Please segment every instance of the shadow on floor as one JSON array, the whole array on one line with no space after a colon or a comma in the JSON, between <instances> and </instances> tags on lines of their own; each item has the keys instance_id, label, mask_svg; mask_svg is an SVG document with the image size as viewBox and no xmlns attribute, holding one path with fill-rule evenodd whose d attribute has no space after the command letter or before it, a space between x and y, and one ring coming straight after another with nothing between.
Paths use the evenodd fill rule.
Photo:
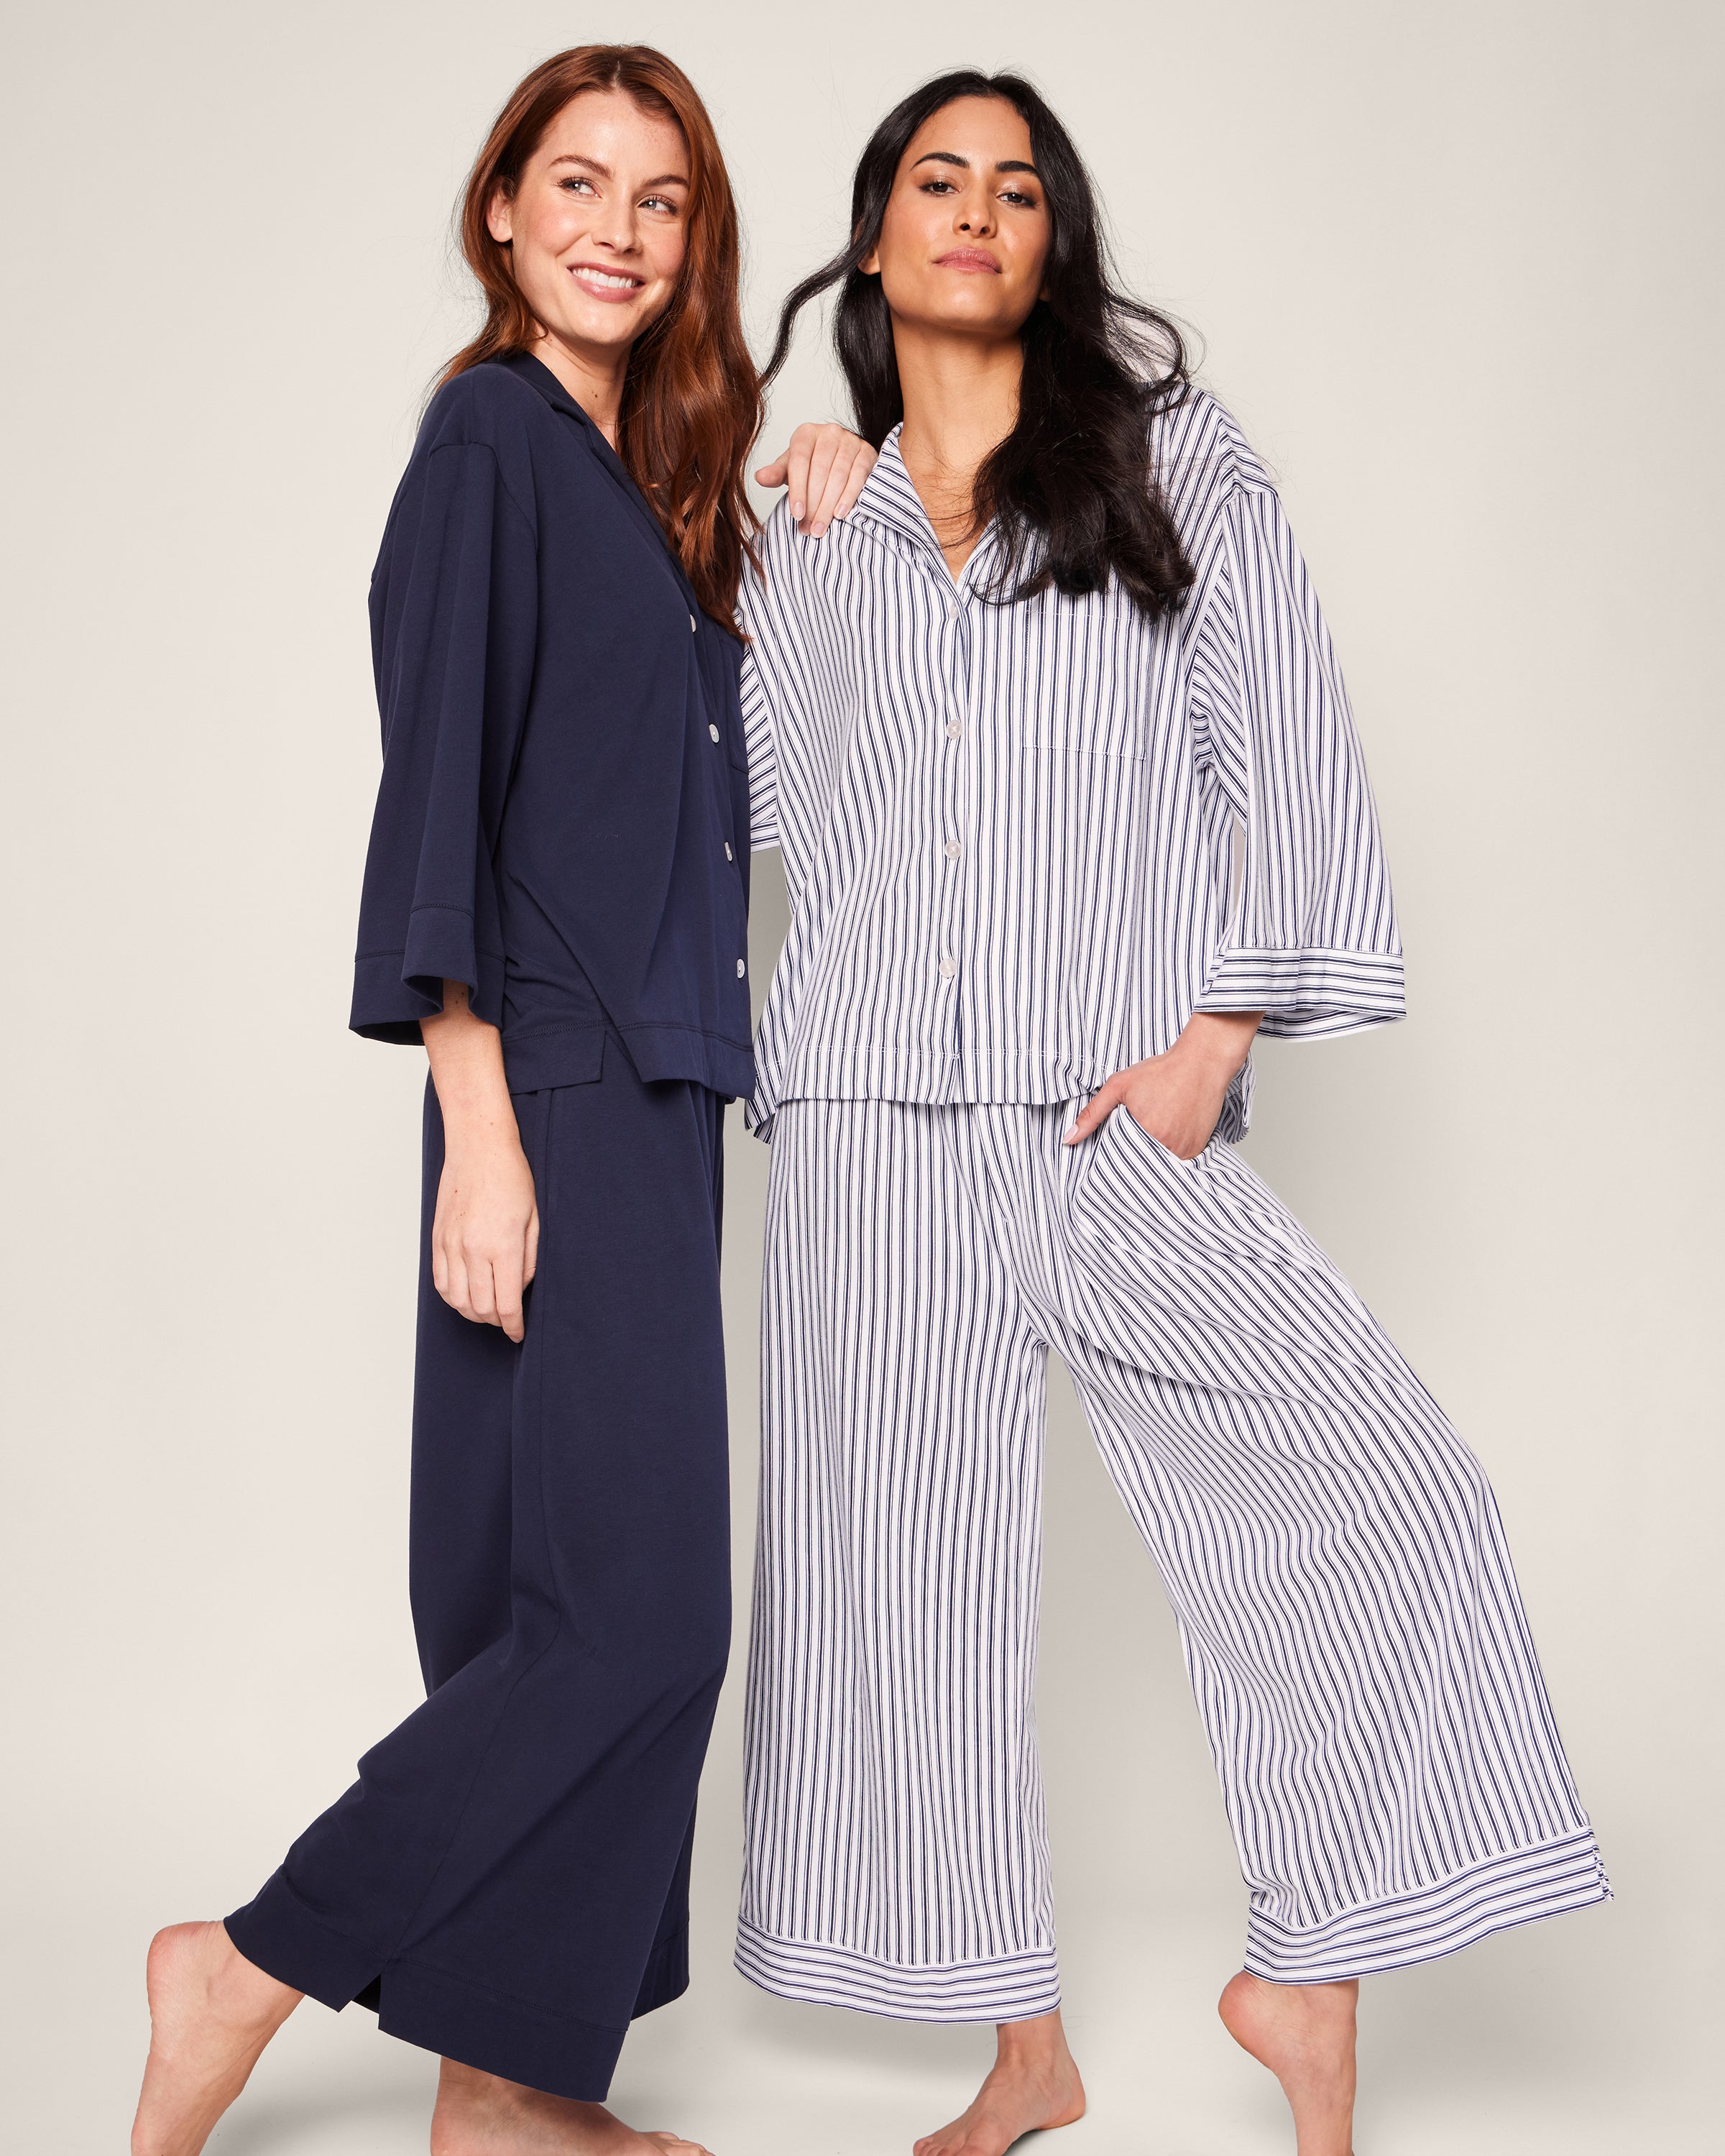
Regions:
<instances>
[{"instance_id":1,"label":"shadow on floor","mask_svg":"<svg viewBox=\"0 0 1725 2156\"><path fill-rule=\"evenodd\" d=\"M396 2148L424 2148L432 2110L428 2092L408 2087L357 2088L347 2087L244 2097L210 2141L211 2156L293 2156L293 2152L312 2149L375 2150L382 2156Z\"/></svg>"}]
</instances>

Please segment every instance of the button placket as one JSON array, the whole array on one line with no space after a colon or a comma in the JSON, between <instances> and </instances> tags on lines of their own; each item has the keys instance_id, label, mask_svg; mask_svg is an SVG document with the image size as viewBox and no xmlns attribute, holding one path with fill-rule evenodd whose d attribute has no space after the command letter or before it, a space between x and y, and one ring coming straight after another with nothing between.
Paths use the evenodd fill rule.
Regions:
<instances>
[{"instance_id":1,"label":"button placket","mask_svg":"<svg viewBox=\"0 0 1725 2156\"><path fill-rule=\"evenodd\" d=\"M942 631L947 642L946 675L947 709L943 732L947 752L939 757L938 823L933 835L942 856L938 912L937 972L943 986L957 983L964 947L964 877L957 866L964 850L957 834L963 827L965 758L954 752L963 740L968 697L971 654L969 624L963 598L957 593L947 600L947 618ZM963 1055L963 1041L958 998L953 996L947 1016L948 1065L955 1070Z\"/></svg>"},{"instance_id":2,"label":"button placket","mask_svg":"<svg viewBox=\"0 0 1725 2156\"><path fill-rule=\"evenodd\" d=\"M724 737L718 723L709 721L707 731L711 742L715 747L721 744ZM736 858L733 846L729 839L721 839L726 862L734 865ZM736 976L739 981L743 980L747 973L746 958L739 957L736 961ZM699 629L696 619L691 615L691 631Z\"/></svg>"}]
</instances>

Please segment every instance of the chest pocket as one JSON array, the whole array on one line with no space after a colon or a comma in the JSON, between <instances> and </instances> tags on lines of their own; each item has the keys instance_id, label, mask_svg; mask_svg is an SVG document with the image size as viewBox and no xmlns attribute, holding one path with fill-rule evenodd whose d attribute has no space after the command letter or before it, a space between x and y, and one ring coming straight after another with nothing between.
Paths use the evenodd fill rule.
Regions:
<instances>
[{"instance_id":1,"label":"chest pocket","mask_svg":"<svg viewBox=\"0 0 1725 2156\"><path fill-rule=\"evenodd\" d=\"M1026 752L1137 763L1147 756L1160 674L1171 647L1162 622L1150 622L1116 587L1076 599L1052 591L1017 605L1024 615L1021 643L1023 665L1015 694L1019 737Z\"/></svg>"}]
</instances>

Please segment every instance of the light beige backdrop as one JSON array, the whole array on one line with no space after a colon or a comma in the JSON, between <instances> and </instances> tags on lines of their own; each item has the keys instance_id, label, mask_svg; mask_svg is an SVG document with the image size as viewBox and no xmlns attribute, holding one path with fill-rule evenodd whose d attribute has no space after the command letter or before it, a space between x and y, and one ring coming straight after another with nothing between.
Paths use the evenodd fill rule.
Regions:
<instances>
[{"instance_id":1,"label":"light beige backdrop","mask_svg":"<svg viewBox=\"0 0 1725 2156\"><path fill-rule=\"evenodd\" d=\"M662 44L713 105L747 214L752 322L764 350L774 300L838 243L852 161L887 105L937 67L967 61L1031 69L1076 131L1111 203L1125 268L1202 333L1203 363L1279 475L1348 670L1378 789L1410 953L1410 1022L1373 1037L1264 1055L1254 1160L1345 1265L1496 1477L1558 1712L1620 1898L1377 1984L1365 2007L1361 2156L1700 2156L1721 2125L1697 2046L1717 2034L1720 15L1712 6L1225 0L1198 8L134 0L9 11L0 152L5 167L6 2041L0 2142L46 2156L122 2147L145 2025L139 1982L157 1923L242 1900L412 1703L405 1505L420 1059L344 1032L352 928L377 754L363 612L367 570L428 378L462 333L468 302L447 245L449 207L497 105L530 64L567 42L639 37ZM1041 1690L1070 2022L1093 2092L1071 2156L1232 2156L1288 2147L1277 2099L1214 2021L1215 1990L1238 1964L1243 1897L1168 1613L1062 1388L1051 1442ZM986 2036L793 2008L728 1967L736 1904L741 1656L703 1799L691 1994L640 2027L617 2100L641 2121L699 2132L722 2156L889 2156L963 2101ZM216 2142L224 2156L393 2156L424 2146L429 2063L368 2017L306 2007ZM752 1538L759 1219L766 1156L734 1126L727 1250L741 1607ZM773 424L841 408L812 327ZM755 949L763 978L784 923L782 886L763 863Z\"/></svg>"}]
</instances>

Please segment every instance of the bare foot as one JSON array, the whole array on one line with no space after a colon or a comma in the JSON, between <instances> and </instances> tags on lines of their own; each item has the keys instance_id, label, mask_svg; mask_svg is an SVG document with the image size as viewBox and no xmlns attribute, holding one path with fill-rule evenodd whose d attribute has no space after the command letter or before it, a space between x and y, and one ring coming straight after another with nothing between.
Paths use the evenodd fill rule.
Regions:
<instances>
[{"instance_id":1,"label":"bare foot","mask_svg":"<svg viewBox=\"0 0 1725 2156\"><path fill-rule=\"evenodd\" d=\"M957 2120L914 2144L914 2156L1000 2156L1026 2133L1070 2124L1084 2116L1085 2096L1078 2071L1066 2043L1059 2011L1024 2020L997 2025L997 2060L973 2103Z\"/></svg>"},{"instance_id":2,"label":"bare foot","mask_svg":"<svg viewBox=\"0 0 1725 2156\"><path fill-rule=\"evenodd\" d=\"M1297 2156L1353 2156L1352 2125L1356 2087L1356 2024L1358 1980L1301 1985L1275 1984L1242 1970L1224 1988L1217 2010L1235 2041L1276 2075L1291 2106L1296 2129Z\"/></svg>"},{"instance_id":3,"label":"bare foot","mask_svg":"<svg viewBox=\"0 0 1725 2156\"><path fill-rule=\"evenodd\" d=\"M189 1922L157 1933L149 1950L146 1975L152 2035L131 2142L132 2156L198 2156L214 2126L242 2090L259 2055L302 1997L240 1956L220 1922Z\"/></svg>"},{"instance_id":4,"label":"bare foot","mask_svg":"<svg viewBox=\"0 0 1725 2156\"><path fill-rule=\"evenodd\" d=\"M430 2156L709 2156L703 2148L667 2132L637 2132L598 2104L552 2097L445 2059L441 2063L438 2096L431 2127Z\"/></svg>"}]
</instances>

